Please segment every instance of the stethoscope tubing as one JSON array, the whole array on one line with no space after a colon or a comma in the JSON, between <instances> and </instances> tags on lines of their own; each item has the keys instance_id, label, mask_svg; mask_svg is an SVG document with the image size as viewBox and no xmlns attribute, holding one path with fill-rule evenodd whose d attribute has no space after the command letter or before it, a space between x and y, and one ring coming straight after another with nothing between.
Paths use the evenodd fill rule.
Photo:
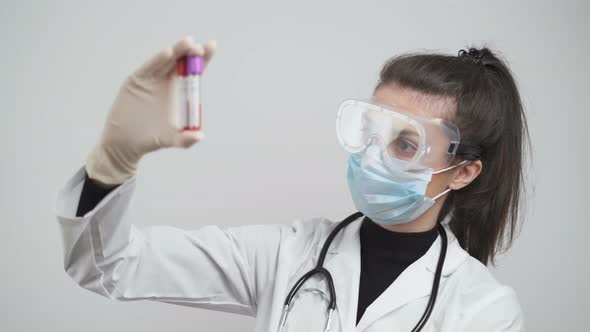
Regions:
<instances>
[{"instance_id":1,"label":"stethoscope tubing","mask_svg":"<svg viewBox=\"0 0 590 332\"><path fill-rule=\"evenodd\" d=\"M322 275L326 281L329 293L328 318L324 331L327 332L330 327L332 314L336 307L336 294L333 279L330 273L323 265L328 250L331 243L335 237L341 230L352 222L364 215L359 211L354 213L339 223L330 233L325 241L320 253L318 261L315 267L303 275L294 285L285 299L283 311L279 325L279 331L282 331L285 324L292 300L304 283L316 274ZM430 297L425 311L416 325L411 332L418 332L424 327L434 307L436 300L447 249L448 239L444 228L440 223L436 225L441 238L441 249L437 265Z\"/></svg>"}]
</instances>

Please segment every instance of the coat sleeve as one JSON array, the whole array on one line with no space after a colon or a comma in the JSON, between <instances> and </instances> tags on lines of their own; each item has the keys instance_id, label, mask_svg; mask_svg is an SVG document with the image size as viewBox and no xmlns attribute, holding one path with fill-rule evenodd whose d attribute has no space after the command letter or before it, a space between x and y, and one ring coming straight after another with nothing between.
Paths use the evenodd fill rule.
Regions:
<instances>
[{"instance_id":1,"label":"coat sleeve","mask_svg":"<svg viewBox=\"0 0 590 332\"><path fill-rule=\"evenodd\" d=\"M525 332L525 330L522 310L515 293L513 289L507 286L500 286L494 291L482 296L470 306L465 315L466 319L464 329L461 331L468 332L476 331L479 332Z\"/></svg>"},{"instance_id":2,"label":"coat sleeve","mask_svg":"<svg viewBox=\"0 0 590 332\"><path fill-rule=\"evenodd\" d=\"M145 299L254 316L256 312L256 301L262 291L272 283L276 270L277 256L280 248L281 238L294 232L292 227L285 225L258 225L222 228L217 226L204 226L195 230L186 230L164 225L139 228L130 220L127 211L135 187L136 177L131 178L112 191L93 208L82 216L76 217L76 211L84 180L83 166L57 193L55 212L60 227L63 244L64 269L71 278L83 288L114 300L129 301Z\"/></svg>"}]
</instances>

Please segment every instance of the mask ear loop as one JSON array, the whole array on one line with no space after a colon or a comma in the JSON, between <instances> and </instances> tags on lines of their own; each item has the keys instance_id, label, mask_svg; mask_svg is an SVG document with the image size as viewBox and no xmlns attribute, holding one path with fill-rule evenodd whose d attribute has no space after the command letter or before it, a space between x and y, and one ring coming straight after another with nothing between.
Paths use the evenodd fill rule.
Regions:
<instances>
[{"instance_id":1,"label":"mask ear loop","mask_svg":"<svg viewBox=\"0 0 590 332\"><path fill-rule=\"evenodd\" d=\"M459 163L437 171L432 173L433 174L438 174L449 170L459 166L467 162L469 160L464 160ZM449 188L434 197L432 199L436 201L438 198L451 191L453 189Z\"/></svg>"},{"instance_id":2,"label":"mask ear loop","mask_svg":"<svg viewBox=\"0 0 590 332\"><path fill-rule=\"evenodd\" d=\"M438 198L451 191L453 189L449 188L447 189L434 197L432 199L436 201Z\"/></svg>"},{"instance_id":3,"label":"mask ear loop","mask_svg":"<svg viewBox=\"0 0 590 332\"><path fill-rule=\"evenodd\" d=\"M449 170L459 166L467 162L469 160L464 160L459 163L442 169L435 171L432 172L432 174L438 174Z\"/></svg>"}]
</instances>

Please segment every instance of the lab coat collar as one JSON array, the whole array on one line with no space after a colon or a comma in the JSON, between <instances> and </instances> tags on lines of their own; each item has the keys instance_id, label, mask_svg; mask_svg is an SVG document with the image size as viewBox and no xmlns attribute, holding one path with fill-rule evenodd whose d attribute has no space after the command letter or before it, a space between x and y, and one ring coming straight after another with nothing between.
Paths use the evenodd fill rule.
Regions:
<instances>
[{"instance_id":1,"label":"lab coat collar","mask_svg":"<svg viewBox=\"0 0 590 332\"><path fill-rule=\"evenodd\" d=\"M358 298L360 271L360 239L359 235L362 216L343 229L333 242L328 251L325 266L333 275L340 321L343 331L362 331L381 317L413 300L430 295L434 275L440 252L441 240L440 234L425 254L411 265L367 308L355 329ZM448 240L447 252L443 267L441 284L450 275L464 262L468 255L461 247L448 225L443 225L446 231Z\"/></svg>"},{"instance_id":2,"label":"lab coat collar","mask_svg":"<svg viewBox=\"0 0 590 332\"><path fill-rule=\"evenodd\" d=\"M443 277L447 277L453 273L465 260L469 255L460 245L456 237L450 228L448 224L442 224L446 232L448 241L447 252L444 263L442 273L441 273ZM440 234L427 252L423 258L425 258L424 265L427 270L434 274L438 263L442 241Z\"/></svg>"}]
</instances>

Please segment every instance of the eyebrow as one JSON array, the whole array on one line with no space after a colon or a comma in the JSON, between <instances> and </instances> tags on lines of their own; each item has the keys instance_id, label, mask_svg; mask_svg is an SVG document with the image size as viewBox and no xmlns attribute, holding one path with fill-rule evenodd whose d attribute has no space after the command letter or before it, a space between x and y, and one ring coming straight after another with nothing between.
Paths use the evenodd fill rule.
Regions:
<instances>
[{"instance_id":1,"label":"eyebrow","mask_svg":"<svg viewBox=\"0 0 590 332\"><path fill-rule=\"evenodd\" d=\"M408 136L419 136L418 133L415 132L410 130L404 129L400 132L400 137L401 135Z\"/></svg>"}]
</instances>

